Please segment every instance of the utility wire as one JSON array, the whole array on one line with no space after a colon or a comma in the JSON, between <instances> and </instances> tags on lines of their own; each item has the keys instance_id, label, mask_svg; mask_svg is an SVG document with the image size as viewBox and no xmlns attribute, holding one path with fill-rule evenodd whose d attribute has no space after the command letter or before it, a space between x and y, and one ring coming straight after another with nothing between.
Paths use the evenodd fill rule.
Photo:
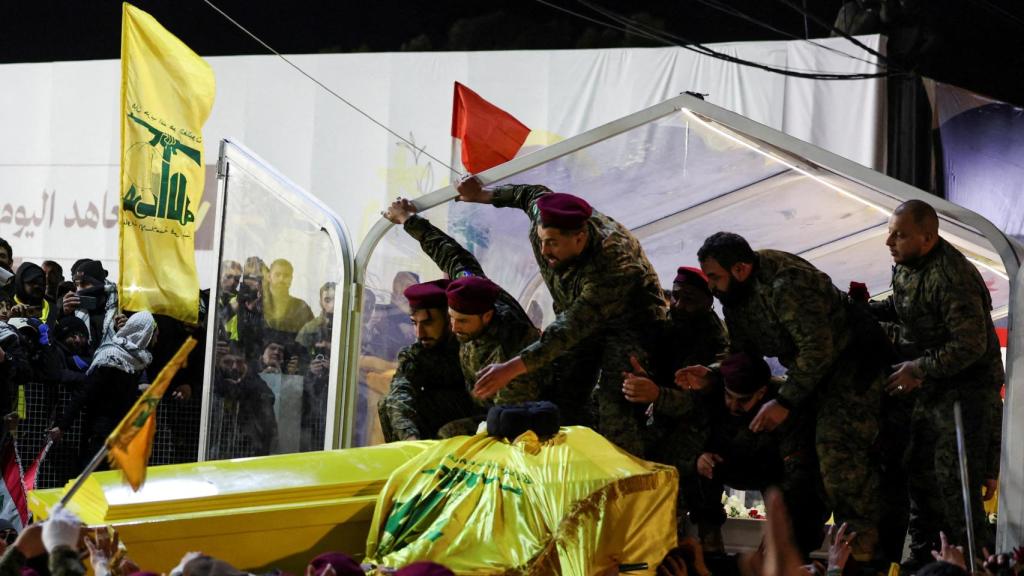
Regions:
<instances>
[{"instance_id":1,"label":"utility wire","mask_svg":"<svg viewBox=\"0 0 1024 576\"><path fill-rule=\"evenodd\" d=\"M730 15L784 36L797 40L803 41L821 49L872 65L882 70L900 71L891 66L887 67L880 64L876 61L869 60L812 40L807 37L806 22L805 16L805 37L784 30L749 15L736 8L715 0L694 0L700 3L726 14Z\"/></svg>"},{"instance_id":2,"label":"utility wire","mask_svg":"<svg viewBox=\"0 0 1024 576\"><path fill-rule=\"evenodd\" d=\"M891 72L847 74L825 73L813 71L809 72L802 72L783 67L775 67L738 58L715 50L709 47L680 36L655 29L620 15L586 0L579 0L580 3L601 15L619 24L613 24L572 10L545 0L536 0L541 4L602 26L647 38L668 45L676 46L703 55L784 75L803 78L826 80L855 80L888 77L898 74Z\"/></svg>"},{"instance_id":3,"label":"utility wire","mask_svg":"<svg viewBox=\"0 0 1024 576\"><path fill-rule=\"evenodd\" d=\"M428 152L422 147L418 146L413 142L399 134L336 92L283 55L238 22L209 0L202 0L208 5L230 22L268 50L280 58L286 63L314 83L364 117L422 154L457 174L463 173Z\"/></svg>"},{"instance_id":4,"label":"utility wire","mask_svg":"<svg viewBox=\"0 0 1024 576\"><path fill-rule=\"evenodd\" d=\"M816 16L795 3L791 0L777 0L782 4L801 14L806 18L808 17L816 23L836 34L845 38L852 43L869 53L877 57L883 62L887 62L887 57L874 49L861 42L854 37L836 27L832 24L822 20Z\"/></svg>"}]
</instances>

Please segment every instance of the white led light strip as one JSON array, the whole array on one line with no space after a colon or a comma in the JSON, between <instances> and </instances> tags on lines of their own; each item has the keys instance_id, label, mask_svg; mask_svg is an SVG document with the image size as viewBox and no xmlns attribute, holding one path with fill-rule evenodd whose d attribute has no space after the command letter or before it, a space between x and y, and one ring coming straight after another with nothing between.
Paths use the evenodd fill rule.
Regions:
<instances>
[{"instance_id":1,"label":"white led light strip","mask_svg":"<svg viewBox=\"0 0 1024 576\"><path fill-rule=\"evenodd\" d=\"M878 212L888 219L893 213L881 206L845 190L801 168L786 161L781 158L727 132L704 120L685 107L682 112L690 118L706 128L725 138L776 162L780 163L788 168L801 174L844 196L862 204ZM966 258L977 266L985 269L1008 281L1008 276L1006 272L974 257L965 254Z\"/></svg>"}]
</instances>

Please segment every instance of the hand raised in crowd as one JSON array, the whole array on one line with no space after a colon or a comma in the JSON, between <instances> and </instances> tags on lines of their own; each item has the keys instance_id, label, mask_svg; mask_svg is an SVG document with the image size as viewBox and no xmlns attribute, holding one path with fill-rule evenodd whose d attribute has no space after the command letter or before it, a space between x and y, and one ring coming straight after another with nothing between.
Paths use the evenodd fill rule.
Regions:
<instances>
[{"instance_id":1,"label":"hand raised in crowd","mask_svg":"<svg viewBox=\"0 0 1024 576\"><path fill-rule=\"evenodd\" d=\"M991 554L987 548L983 548L983 568L985 572L994 576L999 576L1008 575L1013 573L1013 564L1011 555L1007 554Z\"/></svg>"},{"instance_id":2,"label":"hand raised in crowd","mask_svg":"<svg viewBox=\"0 0 1024 576\"><path fill-rule=\"evenodd\" d=\"M932 550L931 554L936 561L946 562L960 567L967 571L966 562L962 546L949 545L945 532L940 532L941 551Z\"/></svg>"},{"instance_id":3,"label":"hand raised in crowd","mask_svg":"<svg viewBox=\"0 0 1024 576\"><path fill-rule=\"evenodd\" d=\"M182 384L177 387L172 393L172 397L176 400L183 401L187 401L191 398L192 394L192 389L191 385L187 384Z\"/></svg>"},{"instance_id":4,"label":"hand raised in crowd","mask_svg":"<svg viewBox=\"0 0 1024 576\"><path fill-rule=\"evenodd\" d=\"M33 306L26 304L17 304L10 309L9 316L12 318L21 318L38 317L41 313L41 308L37 306Z\"/></svg>"},{"instance_id":5,"label":"hand raised in crowd","mask_svg":"<svg viewBox=\"0 0 1024 576\"><path fill-rule=\"evenodd\" d=\"M660 394L660 388L649 378L645 369L641 366L639 361L635 355L630 355L630 361L632 369L630 372L623 372L623 381L622 390L625 397L629 402L644 404L649 404L655 402Z\"/></svg>"},{"instance_id":6,"label":"hand raised in crowd","mask_svg":"<svg viewBox=\"0 0 1024 576\"><path fill-rule=\"evenodd\" d=\"M58 427L53 427L47 431L48 440L51 442L56 443L60 441L62 437L62 430Z\"/></svg>"},{"instance_id":7,"label":"hand raised in crowd","mask_svg":"<svg viewBox=\"0 0 1024 576\"><path fill-rule=\"evenodd\" d=\"M118 314L113 318L114 328L115 331L120 331L124 327L128 320L127 316L123 314Z\"/></svg>"},{"instance_id":8,"label":"hand raised in crowd","mask_svg":"<svg viewBox=\"0 0 1024 576\"><path fill-rule=\"evenodd\" d=\"M62 307L65 315L72 313L80 307L80 299L74 291L66 293L62 301Z\"/></svg>"},{"instance_id":9,"label":"hand raised in crowd","mask_svg":"<svg viewBox=\"0 0 1024 576\"><path fill-rule=\"evenodd\" d=\"M311 374L316 377L321 377L329 368L330 360L322 355L319 355L310 362L309 369Z\"/></svg>"},{"instance_id":10,"label":"hand raised in crowd","mask_svg":"<svg viewBox=\"0 0 1024 576\"><path fill-rule=\"evenodd\" d=\"M851 542L856 538L857 533L853 532L848 535L846 533L848 526L845 522L837 529L834 523L829 528L827 540L829 544L828 565L827 570L830 572L834 570L843 570L852 552Z\"/></svg>"},{"instance_id":11,"label":"hand raised in crowd","mask_svg":"<svg viewBox=\"0 0 1024 576\"><path fill-rule=\"evenodd\" d=\"M98 576L104 576L110 574L119 554L119 535L109 525L88 531L85 535L84 542L89 554L89 560L94 572Z\"/></svg>"},{"instance_id":12,"label":"hand raised in crowd","mask_svg":"<svg viewBox=\"0 0 1024 576\"><path fill-rule=\"evenodd\" d=\"M459 201L490 204L493 200L493 193L485 189L479 179L474 176L469 176L458 183L456 189L459 195L455 200Z\"/></svg>"},{"instance_id":13,"label":"hand raised in crowd","mask_svg":"<svg viewBox=\"0 0 1024 576\"><path fill-rule=\"evenodd\" d=\"M708 479L712 479L714 474L714 467L725 460L719 455L708 452L705 452L698 457L696 464L698 474Z\"/></svg>"},{"instance_id":14,"label":"hand raised in crowd","mask_svg":"<svg viewBox=\"0 0 1024 576\"><path fill-rule=\"evenodd\" d=\"M800 565L801 557L793 541L790 516L784 502L782 494L778 489L771 488L765 494L766 517L764 543L764 562L761 574L765 576L800 576L804 573Z\"/></svg>"},{"instance_id":15,"label":"hand raised in crowd","mask_svg":"<svg viewBox=\"0 0 1024 576\"><path fill-rule=\"evenodd\" d=\"M899 395L908 394L921 386L923 382L923 378L913 362L907 361L894 366L895 372L889 376L885 391L891 395Z\"/></svg>"},{"instance_id":16,"label":"hand raised in crowd","mask_svg":"<svg viewBox=\"0 0 1024 576\"><path fill-rule=\"evenodd\" d=\"M293 355L289 360L285 368L285 373L289 375L297 375L299 372L299 359L297 355Z\"/></svg>"},{"instance_id":17,"label":"hand raised in crowd","mask_svg":"<svg viewBox=\"0 0 1024 576\"><path fill-rule=\"evenodd\" d=\"M788 417L790 411L775 400L771 400L763 405L751 422L749 429L753 432L757 433L764 432L771 432L785 421Z\"/></svg>"},{"instance_id":18,"label":"hand raised in crowd","mask_svg":"<svg viewBox=\"0 0 1024 576\"><path fill-rule=\"evenodd\" d=\"M403 225L410 217L418 212L414 203L407 199L399 197L385 210L381 212L382 216L396 225Z\"/></svg>"},{"instance_id":19,"label":"hand raised in crowd","mask_svg":"<svg viewBox=\"0 0 1024 576\"><path fill-rule=\"evenodd\" d=\"M19 534L13 545L28 559L37 557L47 553L42 538L42 524L39 523L26 526Z\"/></svg>"},{"instance_id":20,"label":"hand raised in crowd","mask_svg":"<svg viewBox=\"0 0 1024 576\"><path fill-rule=\"evenodd\" d=\"M677 370L674 376L674 381L677 386L684 390L699 391L704 389L711 384L711 370L704 366L697 365L687 367Z\"/></svg>"}]
</instances>

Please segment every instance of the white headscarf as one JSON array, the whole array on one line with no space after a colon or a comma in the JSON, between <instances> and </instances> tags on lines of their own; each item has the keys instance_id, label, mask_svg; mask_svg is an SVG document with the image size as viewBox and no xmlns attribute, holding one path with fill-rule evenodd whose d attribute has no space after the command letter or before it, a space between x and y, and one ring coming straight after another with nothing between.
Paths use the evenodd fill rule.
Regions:
<instances>
[{"instance_id":1,"label":"white headscarf","mask_svg":"<svg viewBox=\"0 0 1024 576\"><path fill-rule=\"evenodd\" d=\"M152 362L152 354L147 350L157 325L152 315L144 311L133 314L111 340L99 346L94 355L92 363L87 372L89 375L99 367L108 366L130 374L140 373Z\"/></svg>"}]
</instances>

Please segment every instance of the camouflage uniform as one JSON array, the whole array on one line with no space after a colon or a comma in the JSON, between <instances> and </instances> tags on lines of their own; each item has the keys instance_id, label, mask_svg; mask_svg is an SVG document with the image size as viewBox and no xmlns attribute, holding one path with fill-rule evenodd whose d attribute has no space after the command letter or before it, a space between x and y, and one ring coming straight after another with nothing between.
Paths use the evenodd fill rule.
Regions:
<instances>
[{"instance_id":1,"label":"camouflage uniform","mask_svg":"<svg viewBox=\"0 0 1024 576\"><path fill-rule=\"evenodd\" d=\"M429 349L417 342L399 352L397 369L392 379L389 392L379 401L378 410L382 429L386 442L404 440L414 436L424 440L448 436L440 431L448 423L478 416L479 412L465 388L458 356L459 342L450 334L446 340ZM450 435L470 433L469 429L450 432Z\"/></svg>"},{"instance_id":2,"label":"camouflage uniform","mask_svg":"<svg viewBox=\"0 0 1024 576\"><path fill-rule=\"evenodd\" d=\"M459 358L467 389L471 391L477 380L478 373L488 365L506 361L516 356L520 350L536 341L541 333L534 326L517 300L502 288L495 303L494 314L490 323L478 336L460 344ZM431 224L427 219L414 215L405 222L403 229L419 242L423 250L441 270L453 280L468 276L486 277L476 258L453 239ZM485 405L514 404L537 400L540 386L537 379L544 377L542 373L524 375L515 379Z\"/></svg>"},{"instance_id":3,"label":"camouflage uniform","mask_svg":"<svg viewBox=\"0 0 1024 576\"><path fill-rule=\"evenodd\" d=\"M594 392L596 396L596 425L599 432L620 447L636 455L643 455L642 428L644 407L628 404L621 391L622 373L630 369L629 356L636 355L642 363L647 361L647 342L654 338L657 324L666 317L666 307L657 275L638 241L625 227L595 210L586 224L590 236L582 254L565 269L550 268L542 254L537 228L541 220L536 200L551 190L539 185L506 185L494 190L493 204L498 207L515 207L523 210L531 220L530 239L540 272L553 299L556 318L544 331L540 339L523 350L520 356L530 373L555 363L557 372L554 394L564 415L579 411L580 402Z\"/></svg>"},{"instance_id":4,"label":"camouflage uniform","mask_svg":"<svg viewBox=\"0 0 1024 576\"><path fill-rule=\"evenodd\" d=\"M749 430L749 424L763 404L777 397L777 386L773 383L764 399L747 414L734 417L724 405L723 388L719 384L709 396L715 401L706 413L706 439L690 459L679 463L680 487L690 507L692 520L699 526L722 526L727 518L721 500L724 485L735 489L763 491L773 484L781 490L791 517L796 543L806 557L822 543L822 528L828 516L826 506L821 497L821 482L814 445L814 414L794 414L770 433L754 433ZM711 480L697 474L696 460L705 451L721 456L723 461L715 466Z\"/></svg>"},{"instance_id":5,"label":"camouflage uniform","mask_svg":"<svg viewBox=\"0 0 1024 576\"><path fill-rule=\"evenodd\" d=\"M856 341L849 314L848 298L834 286L828 276L797 256L773 250L760 250L751 277L751 294L741 302L723 306L733 351L777 358L787 369L787 378L779 388L777 402L790 409L790 418L806 413L816 414L815 443L827 501L839 523L846 522L859 534L854 543L854 555L861 560L870 560L877 538L878 504L880 496L877 463L872 456L872 446L878 434L883 376L877 359L863 358L857 353L867 348Z\"/></svg>"},{"instance_id":6,"label":"camouflage uniform","mask_svg":"<svg viewBox=\"0 0 1024 576\"><path fill-rule=\"evenodd\" d=\"M983 511L978 485L992 472L991 447L992 426L1000 426L995 408L1004 376L999 345L990 314L992 307L990 294L979 272L960 252L942 238L929 253L913 265L898 265L893 269L893 295L872 307L882 318L900 323L898 347L903 358L911 360L924 377L923 385L914 392L909 445L906 454L911 520L910 524L911 548L915 558L928 559L928 550L937 549L939 530L945 531L951 542L966 544L966 536L953 409L954 402L960 402L963 415L971 485L972 506L977 546L991 545L992 535Z\"/></svg>"}]
</instances>

